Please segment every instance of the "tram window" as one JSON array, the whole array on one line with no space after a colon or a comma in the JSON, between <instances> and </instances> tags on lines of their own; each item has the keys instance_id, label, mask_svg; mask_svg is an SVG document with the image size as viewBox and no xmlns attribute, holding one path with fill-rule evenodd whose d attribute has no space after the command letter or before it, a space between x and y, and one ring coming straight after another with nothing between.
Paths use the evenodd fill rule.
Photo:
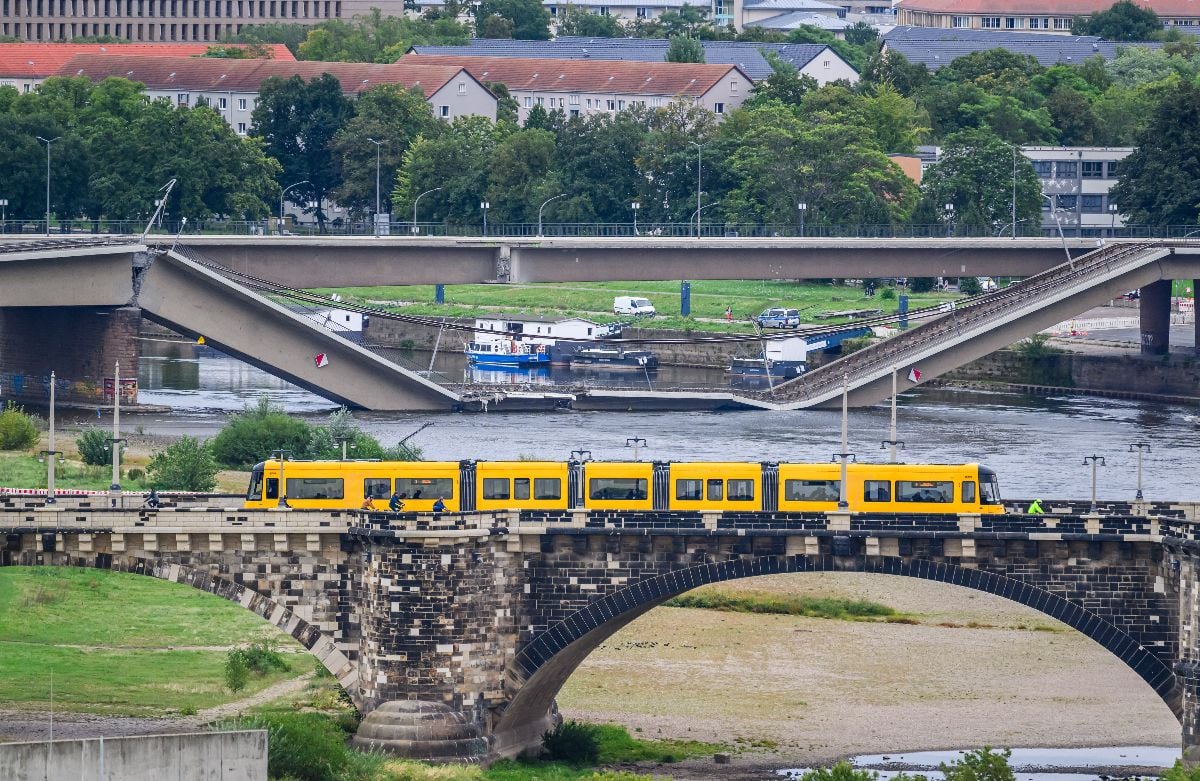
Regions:
<instances>
[{"instance_id":1,"label":"tram window","mask_svg":"<svg viewBox=\"0 0 1200 781\"><path fill-rule=\"evenodd\" d=\"M723 480L707 480L707 499L710 501L722 501L724 494L724 487Z\"/></svg>"},{"instance_id":2,"label":"tram window","mask_svg":"<svg viewBox=\"0 0 1200 781\"><path fill-rule=\"evenodd\" d=\"M983 474L981 469L981 502L984 504L1000 504L1001 500L999 491L998 480L995 474Z\"/></svg>"},{"instance_id":3,"label":"tram window","mask_svg":"<svg viewBox=\"0 0 1200 781\"><path fill-rule=\"evenodd\" d=\"M755 489L754 480L728 480L728 501L751 501L754 499Z\"/></svg>"},{"instance_id":4,"label":"tram window","mask_svg":"<svg viewBox=\"0 0 1200 781\"><path fill-rule=\"evenodd\" d=\"M508 478L485 478L483 481L483 498L490 500L505 500L510 498L510 484Z\"/></svg>"},{"instance_id":5,"label":"tram window","mask_svg":"<svg viewBox=\"0 0 1200 781\"><path fill-rule=\"evenodd\" d=\"M252 472L251 480L247 496L247 501L262 501L263 477L263 473L262 469L257 469Z\"/></svg>"},{"instance_id":6,"label":"tram window","mask_svg":"<svg viewBox=\"0 0 1200 781\"><path fill-rule=\"evenodd\" d=\"M864 482L864 501L871 502L891 502L890 481L868 480Z\"/></svg>"},{"instance_id":7,"label":"tram window","mask_svg":"<svg viewBox=\"0 0 1200 781\"><path fill-rule=\"evenodd\" d=\"M562 498L561 478L535 478L533 482L533 494L535 500L558 500Z\"/></svg>"},{"instance_id":8,"label":"tram window","mask_svg":"<svg viewBox=\"0 0 1200 781\"><path fill-rule=\"evenodd\" d=\"M840 480L785 480L785 501L838 501L840 497Z\"/></svg>"},{"instance_id":9,"label":"tram window","mask_svg":"<svg viewBox=\"0 0 1200 781\"><path fill-rule=\"evenodd\" d=\"M453 480L449 478L396 478L396 489L403 497L415 499L434 499L438 498L449 499L453 497Z\"/></svg>"},{"instance_id":10,"label":"tram window","mask_svg":"<svg viewBox=\"0 0 1200 781\"><path fill-rule=\"evenodd\" d=\"M344 495L344 482L342 478L287 478L287 498L292 499L342 499Z\"/></svg>"},{"instance_id":11,"label":"tram window","mask_svg":"<svg viewBox=\"0 0 1200 781\"><path fill-rule=\"evenodd\" d=\"M279 499L279 482L278 478L266 478L266 499Z\"/></svg>"},{"instance_id":12,"label":"tram window","mask_svg":"<svg viewBox=\"0 0 1200 781\"><path fill-rule=\"evenodd\" d=\"M910 502L947 503L952 502L954 493L953 489L954 485L952 481L897 481L896 496L899 502Z\"/></svg>"},{"instance_id":13,"label":"tram window","mask_svg":"<svg viewBox=\"0 0 1200 781\"><path fill-rule=\"evenodd\" d=\"M698 479L680 479L676 481L676 500L696 501L702 499L703 495L703 481Z\"/></svg>"},{"instance_id":14,"label":"tram window","mask_svg":"<svg viewBox=\"0 0 1200 781\"><path fill-rule=\"evenodd\" d=\"M388 478L364 478L364 497L368 499L385 499L389 497L390 493L391 480Z\"/></svg>"},{"instance_id":15,"label":"tram window","mask_svg":"<svg viewBox=\"0 0 1200 781\"><path fill-rule=\"evenodd\" d=\"M589 482L589 497L593 500L645 500L648 495L648 481L643 478L591 478Z\"/></svg>"},{"instance_id":16,"label":"tram window","mask_svg":"<svg viewBox=\"0 0 1200 781\"><path fill-rule=\"evenodd\" d=\"M514 499L519 500L530 500L530 482L529 478L514 478Z\"/></svg>"},{"instance_id":17,"label":"tram window","mask_svg":"<svg viewBox=\"0 0 1200 781\"><path fill-rule=\"evenodd\" d=\"M964 503L974 504L976 500L976 483L973 481L965 481L962 483L961 494L961 501Z\"/></svg>"}]
</instances>

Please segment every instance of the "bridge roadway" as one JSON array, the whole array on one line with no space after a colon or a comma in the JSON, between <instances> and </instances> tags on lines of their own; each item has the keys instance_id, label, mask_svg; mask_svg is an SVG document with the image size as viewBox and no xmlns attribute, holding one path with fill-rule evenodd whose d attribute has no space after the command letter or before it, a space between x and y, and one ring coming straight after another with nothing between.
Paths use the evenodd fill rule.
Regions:
<instances>
[{"instance_id":1,"label":"bridge roadway","mask_svg":"<svg viewBox=\"0 0 1200 781\"><path fill-rule=\"evenodd\" d=\"M54 565L104 568L183 583L239 604L292 635L333 673L365 716L355 739L359 745L437 761L487 761L533 748L557 718L554 697L577 666L613 633L669 598L701 585L738 578L793 572L847 571L919 578L994 593L1043 612L1092 638L1137 673L1180 718L1185 761L1200 760L1200 562L1200 503L1106 503L1095 515L1078 502L1050 501L1048 515L884 515L839 513L511 512L431 515L312 511L260 511L204 506L149 511L83 506L103 499L66 499L53 510L34 497L0 497L0 565Z\"/></svg>"}]
</instances>

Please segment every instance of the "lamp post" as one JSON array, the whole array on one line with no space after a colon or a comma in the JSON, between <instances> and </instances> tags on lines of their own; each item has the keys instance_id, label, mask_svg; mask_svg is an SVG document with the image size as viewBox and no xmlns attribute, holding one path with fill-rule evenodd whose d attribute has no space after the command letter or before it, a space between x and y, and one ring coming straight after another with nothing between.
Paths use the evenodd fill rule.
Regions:
<instances>
[{"instance_id":1,"label":"lamp post","mask_svg":"<svg viewBox=\"0 0 1200 781\"><path fill-rule=\"evenodd\" d=\"M543 215L543 211L546 205L553 201L566 196L568 194L564 193L552 197L543 202L539 208L538 213L538 228L537 237L543 237L543 223L542 219Z\"/></svg>"},{"instance_id":2,"label":"lamp post","mask_svg":"<svg viewBox=\"0 0 1200 781\"><path fill-rule=\"evenodd\" d=\"M647 446L647 440L639 437L633 437L626 440L625 447L632 447L634 452L634 460L638 462L640 449Z\"/></svg>"},{"instance_id":3,"label":"lamp post","mask_svg":"<svg viewBox=\"0 0 1200 781\"><path fill-rule=\"evenodd\" d=\"M411 234L416 235L418 231L417 226L417 210L420 199L425 195L444 189L441 187L435 187L420 193L414 201L413 208L413 216L411 228Z\"/></svg>"},{"instance_id":4,"label":"lamp post","mask_svg":"<svg viewBox=\"0 0 1200 781\"><path fill-rule=\"evenodd\" d=\"M353 436L348 436L342 435L334 437L334 441L341 445L341 460L344 461L348 460L347 448L356 449L356 438Z\"/></svg>"},{"instance_id":5,"label":"lamp post","mask_svg":"<svg viewBox=\"0 0 1200 781\"><path fill-rule=\"evenodd\" d=\"M1012 240L1016 240L1017 210L1016 201L1017 179L1017 156L1018 146L1012 145L1012 182L1011 205L1012 235Z\"/></svg>"},{"instance_id":6,"label":"lamp post","mask_svg":"<svg viewBox=\"0 0 1200 781\"><path fill-rule=\"evenodd\" d=\"M719 205L720 201L715 201L704 205L697 211L693 212L693 214L689 216L689 225L692 218L695 218L697 223L697 234L699 234L700 218L700 214L703 210Z\"/></svg>"},{"instance_id":7,"label":"lamp post","mask_svg":"<svg viewBox=\"0 0 1200 781\"><path fill-rule=\"evenodd\" d=\"M55 390L56 376L52 370L50 377L49 425L48 444L48 449L41 451L39 461L44 459L47 464L47 485L46 504L51 505L56 503L55 492L55 462L57 457L58 463L63 463L65 459L63 453L55 449L56 443L55 418Z\"/></svg>"},{"instance_id":8,"label":"lamp post","mask_svg":"<svg viewBox=\"0 0 1200 781\"><path fill-rule=\"evenodd\" d=\"M1097 466L1106 466L1105 457L1096 455L1083 457L1083 465L1091 464L1091 503L1090 512L1095 515L1098 511L1097 494Z\"/></svg>"},{"instance_id":9,"label":"lamp post","mask_svg":"<svg viewBox=\"0 0 1200 781\"><path fill-rule=\"evenodd\" d=\"M633 231L635 236L639 235L637 224L637 217L640 206L640 202L638 201L631 202L631 207L633 218Z\"/></svg>"},{"instance_id":10,"label":"lamp post","mask_svg":"<svg viewBox=\"0 0 1200 781\"><path fill-rule=\"evenodd\" d=\"M1118 208L1117 204L1109 202L1108 207L1111 217L1110 230L1110 236L1115 236L1115 220L1118 212Z\"/></svg>"},{"instance_id":11,"label":"lamp post","mask_svg":"<svg viewBox=\"0 0 1200 781\"><path fill-rule=\"evenodd\" d=\"M291 509L287 502L287 495L285 473L285 469L286 457L294 452L288 449L280 449L271 451L271 457L279 460L279 484L277 510Z\"/></svg>"},{"instance_id":12,"label":"lamp post","mask_svg":"<svg viewBox=\"0 0 1200 781\"><path fill-rule=\"evenodd\" d=\"M286 193L292 189L301 185L311 183L307 180L304 180L290 185L281 192L278 229L278 234L283 235L284 215L284 202Z\"/></svg>"},{"instance_id":13,"label":"lamp post","mask_svg":"<svg viewBox=\"0 0 1200 781\"><path fill-rule=\"evenodd\" d=\"M806 202L799 202L797 205L797 211L798 209L800 227L799 228L799 234L802 239L805 235L805 222L808 205Z\"/></svg>"},{"instance_id":14,"label":"lamp post","mask_svg":"<svg viewBox=\"0 0 1200 781\"><path fill-rule=\"evenodd\" d=\"M0 199L0 232L7 233L6 218L6 210L9 203L8 199Z\"/></svg>"},{"instance_id":15,"label":"lamp post","mask_svg":"<svg viewBox=\"0 0 1200 781\"><path fill-rule=\"evenodd\" d=\"M592 453L590 450L581 449L577 450L572 450L570 457L572 461L587 461L592 460Z\"/></svg>"},{"instance_id":16,"label":"lamp post","mask_svg":"<svg viewBox=\"0 0 1200 781\"><path fill-rule=\"evenodd\" d=\"M1135 497L1136 501L1144 501L1142 486L1143 468L1143 452L1151 452L1151 444L1142 442L1129 443L1129 452L1137 452L1137 489Z\"/></svg>"},{"instance_id":17,"label":"lamp post","mask_svg":"<svg viewBox=\"0 0 1200 781\"><path fill-rule=\"evenodd\" d=\"M111 446L112 456L112 481L110 488L114 507L121 490L120 481L120 455L121 445L124 441L120 436L119 426L120 404L120 372L119 361L114 363L114 373L113 388L114 392L113 407L113 434L109 441Z\"/></svg>"},{"instance_id":18,"label":"lamp post","mask_svg":"<svg viewBox=\"0 0 1200 781\"><path fill-rule=\"evenodd\" d=\"M948 238L952 236L953 230L953 224L955 209L954 205L951 203L944 204L943 211L946 224L946 237Z\"/></svg>"},{"instance_id":19,"label":"lamp post","mask_svg":"<svg viewBox=\"0 0 1200 781\"><path fill-rule=\"evenodd\" d=\"M848 462L855 457L848 450L848 374L843 374L842 401L841 440L841 452L835 456L840 463L839 497L838 504L838 512L846 512L848 508L848 487L847 482Z\"/></svg>"},{"instance_id":20,"label":"lamp post","mask_svg":"<svg viewBox=\"0 0 1200 781\"><path fill-rule=\"evenodd\" d=\"M51 215L50 200L50 176L51 154L51 144L61 139L61 136L50 139L38 136L38 140L46 144L46 174L45 203L46 235L50 236L50 219Z\"/></svg>"},{"instance_id":21,"label":"lamp post","mask_svg":"<svg viewBox=\"0 0 1200 781\"><path fill-rule=\"evenodd\" d=\"M490 208L490 202L485 200L480 202L480 206L483 216L483 223L482 236L488 236L487 221L487 215Z\"/></svg>"},{"instance_id":22,"label":"lamp post","mask_svg":"<svg viewBox=\"0 0 1200 781\"><path fill-rule=\"evenodd\" d=\"M375 205L375 218L374 233L376 236L380 235L378 225L378 216L381 212L380 185L380 159L381 145L386 142L368 138L367 141L376 145L376 167L375 188L376 192Z\"/></svg>"},{"instance_id":23,"label":"lamp post","mask_svg":"<svg viewBox=\"0 0 1200 781\"><path fill-rule=\"evenodd\" d=\"M700 224L698 216L702 208L701 203L702 165L702 149L707 145L692 141L688 142L697 148L697 166L696 211L697 217L696 234L696 238L700 239Z\"/></svg>"}]
</instances>

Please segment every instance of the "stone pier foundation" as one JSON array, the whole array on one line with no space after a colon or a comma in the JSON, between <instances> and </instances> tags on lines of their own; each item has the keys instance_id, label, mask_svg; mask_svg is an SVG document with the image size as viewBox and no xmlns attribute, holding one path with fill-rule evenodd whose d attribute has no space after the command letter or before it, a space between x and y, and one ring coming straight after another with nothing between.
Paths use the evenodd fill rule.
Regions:
<instances>
[{"instance_id":1,"label":"stone pier foundation","mask_svg":"<svg viewBox=\"0 0 1200 781\"><path fill-rule=\"evenodd\" d=\"M132 307L111 308L95 307L0 307L0 396L19 402L44 404L48 402L50 373L55 371L57 383L57 402L62 403L103 404L111 401L114 362L122 364L122 401L137 402L137 376L140 348L137 338L141 320L140 310Z\"/></svg>"}]
</instances>

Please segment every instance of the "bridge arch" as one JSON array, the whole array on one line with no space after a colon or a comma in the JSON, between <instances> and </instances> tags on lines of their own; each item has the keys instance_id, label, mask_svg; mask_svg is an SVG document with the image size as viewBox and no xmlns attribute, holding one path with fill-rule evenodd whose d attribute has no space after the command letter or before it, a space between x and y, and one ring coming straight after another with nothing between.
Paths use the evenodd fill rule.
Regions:
<instances>
[{"instance_id":1,"label":"bridge arch","mask_svg":"<svg viewBox=\"0 0 1200 781\"><path fill-rule=\"evenodd\" d=\"M826 555L772 555L701 564L646 578L595 601L532 637L506 668L505 684L514 694L495 725L495 734L523 733L525 726L545 718L563 684L587 656L617 631L670 598L703 585L756 576L811 572L853 572L902 576L962 586L1009 599L1057 619L1094 640L1138 674L1158 694L1178 719L1182 719L1181 689L1173 669L1133 637L1103 617L1049 590L997 573L940 562L889 556L851 559Z\"/></svg>"},{"instance_id":2,"label":"bridge arch","mask_svg":"<svg viewBox=\"0 0 1200 781\"><path fill-rule=\"evenodd\" d=\"M189 565L165 558L151 558L105 553L90 556L46 555L25 561L25 556L12 561L13 566L58 566L109 570L115 572L147 576L166 581L183 584L234 603L244 608L293 637L333 675L355 703L356 707L360 706L357 682L357 666L341 652L334 641L317 627L297 615L293 609L242 584L223 576L213 574L208 568Z\"/></svg>"}]
</instances>

